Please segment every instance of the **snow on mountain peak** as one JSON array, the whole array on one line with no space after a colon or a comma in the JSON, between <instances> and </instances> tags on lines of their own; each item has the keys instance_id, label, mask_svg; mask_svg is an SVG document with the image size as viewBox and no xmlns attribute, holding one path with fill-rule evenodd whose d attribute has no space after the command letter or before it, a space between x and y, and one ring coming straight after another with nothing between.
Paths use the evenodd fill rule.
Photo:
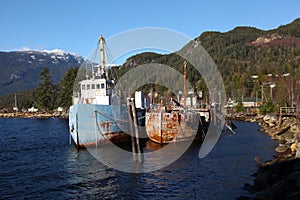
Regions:
<instances>
[{"instance_id":1,"label":"snow on mountain peak","mask_svg":"<svg viewBox=\"0 0 300 200\"><path fill-rule=\"evenodd\" d=\"M81 57L79 54L75 53L73 53L67 52L61 49L45 50L29 49L20 49L22 50L18 50L16 51L31 53L37 52L50 54L54 54L60 56L68 55L68 54L78 58L82 58Z\"/></svg>"},{"instance_id":2,"label":"snow on mountain peak","mask_svg":"<svg viewBox=\"0 0 300 200\"><path fill-rule=\"evenodd\" d=\"M75 53L66 52L66 51L59 49L54 49L52 50L42 50L41 52L45 53L59 55L57 56L71 55L78 59L82 59L82 58L79 54Z\"/></svg>"},{"instance_id":3,"label":"snow on mountain peak","mask_svg":"<svg viewBox=\"0 0 300 200\"><path fill-rule=\"evenodd\" d=\"M43 50L40 52L44 52L50 54L56 54L61 55L68 54L68 53L60 49L55 49L51 50Z\"/></svg>"},{"instance_id":4,"label":"snow on mountain peak","mask_svg":"<svg viewBox=\"0 0 300 200\"><path fill-rule=\"evenodd\" d=\"M25 54L30 54L31 59L33 60L37 59L36 58L34 54L43 54L44 56L48 55L53 60L52 63L57 63L59 59L60 60L68 60L73 57L79 64L81 63L83 59L79 54L67 52L61 49L55 49L51 50L22 50L18 52L20 52L27 53Z\"/></svg>"}]
</instances>

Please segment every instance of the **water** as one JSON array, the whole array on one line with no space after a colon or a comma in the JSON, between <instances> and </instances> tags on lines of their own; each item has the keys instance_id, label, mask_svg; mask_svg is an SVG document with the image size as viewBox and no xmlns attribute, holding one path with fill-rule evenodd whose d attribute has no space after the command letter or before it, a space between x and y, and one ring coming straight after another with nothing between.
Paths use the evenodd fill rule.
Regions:
<instances>
[{"instance_id":1,"label":"water","mask_svg":"<svg viewBox=\"0 0 300 200\"><path fill-rule=\"evenodd\" d=\"M276 145L268 136L258 131L258 127L255 123L241 122L235 122L238 127L236 136L225 132L216 146L210 154L202 160L197 157L199 149L199 145L193 145L179 160L165 168L151 173L133 174L121 172L108 168L92 157L87 150L77 151L73 144L69 146L68 121L63 119L0 119L0 199L21 199L25 198L32 199L132 199L223 199L234 199L241 195L250 195L242 188L245 182L252 183L253 179L250 175L256 171L254 157L259 157L263 160L271 159Z\"/></svg>"}]
</instances>

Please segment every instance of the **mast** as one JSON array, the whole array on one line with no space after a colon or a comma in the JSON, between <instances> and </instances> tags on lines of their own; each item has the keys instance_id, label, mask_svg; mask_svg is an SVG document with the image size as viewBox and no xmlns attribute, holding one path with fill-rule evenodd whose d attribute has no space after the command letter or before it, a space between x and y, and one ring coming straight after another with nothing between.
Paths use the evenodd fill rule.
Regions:
<instances>
[{"instance_id":1,"label":"mast","mask_svg":"<svg viewBox=\"0 0 300 200\"><path fill-rule=\"evenodd\" d=\"M186 105L186 95L187 97L186 90L186 63L188 62L184 61L184 108Z\"/></svg>"},{"instance_id":2,"label":"mast","mask_svg":"<svg viewBox=\"0 0 300 200\"><path fill-rule=\"evenodd\" d=\"M105 79L106 74L105 76L106 71L105 66L105 58L104 45L105 41L103 36L101 35L99 40L100 42L100 46L101 60L101 64L100 69L101 73L100 71L101 76L104 76Z\"/></svg>"}]
</instances>

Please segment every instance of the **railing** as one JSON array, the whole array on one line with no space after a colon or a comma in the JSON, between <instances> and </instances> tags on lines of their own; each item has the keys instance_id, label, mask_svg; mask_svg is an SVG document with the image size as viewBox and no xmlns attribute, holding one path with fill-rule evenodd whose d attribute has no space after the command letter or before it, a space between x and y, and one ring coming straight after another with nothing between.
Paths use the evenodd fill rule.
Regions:
<instances>
[{"instance_id":1,"label":"railing","mask_svg":"<svg viewBox=\"0 0 300 200\"><path fill-rule=\"evenodd\" d=\"M280 107L280 116L284 115L291 116L298 116L296 115L300 114L300 109L297 107Z\"/></svg>"}]
</instances>

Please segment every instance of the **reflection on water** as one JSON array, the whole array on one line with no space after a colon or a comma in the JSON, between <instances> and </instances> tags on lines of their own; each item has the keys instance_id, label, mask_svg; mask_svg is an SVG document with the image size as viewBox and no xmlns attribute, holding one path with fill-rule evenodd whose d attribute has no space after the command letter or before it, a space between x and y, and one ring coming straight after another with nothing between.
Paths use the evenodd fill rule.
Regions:
<instances>
[{"instance_id":1,"label":"reflection on water","mask_svg":"<svg viewBox=\"0 0 300 200\"><path fill-rule=\"evenodd\" d=\"M255 162L253 158L257 156L264 160L270 159L273 154L276 143L263 134L259 132L256 124L244 122L236 122L238 127L236 136L225 132L216 146L210 154L203 159L198 159L199 145L194 144L175 162L160 170L149 173L134 174L117 171L106 166L93 157L88 150L77 150L73 145L69 145L69 140L67 120L57 119L47 119L43 120L33 119L0 119L0 190L1 198L14 199L18 198L61 199L165 199L233 199L241 195L248 195L247 191L242 189L244 183L253 181L251 175L255 169ZM162 146L151 142L144 142L144 153L155 152ZM148 157L142 167L163 163L162 158ZM132 168L132 155L126 159L120 160L120 164L126 164ZM106 149L105 156L113 155L112 150ZM169 150L178 148L176 143ZM95 152L105 152L95 148ZM172 150L168 153L172 156Z\"/></svg>"}]
</instances>

